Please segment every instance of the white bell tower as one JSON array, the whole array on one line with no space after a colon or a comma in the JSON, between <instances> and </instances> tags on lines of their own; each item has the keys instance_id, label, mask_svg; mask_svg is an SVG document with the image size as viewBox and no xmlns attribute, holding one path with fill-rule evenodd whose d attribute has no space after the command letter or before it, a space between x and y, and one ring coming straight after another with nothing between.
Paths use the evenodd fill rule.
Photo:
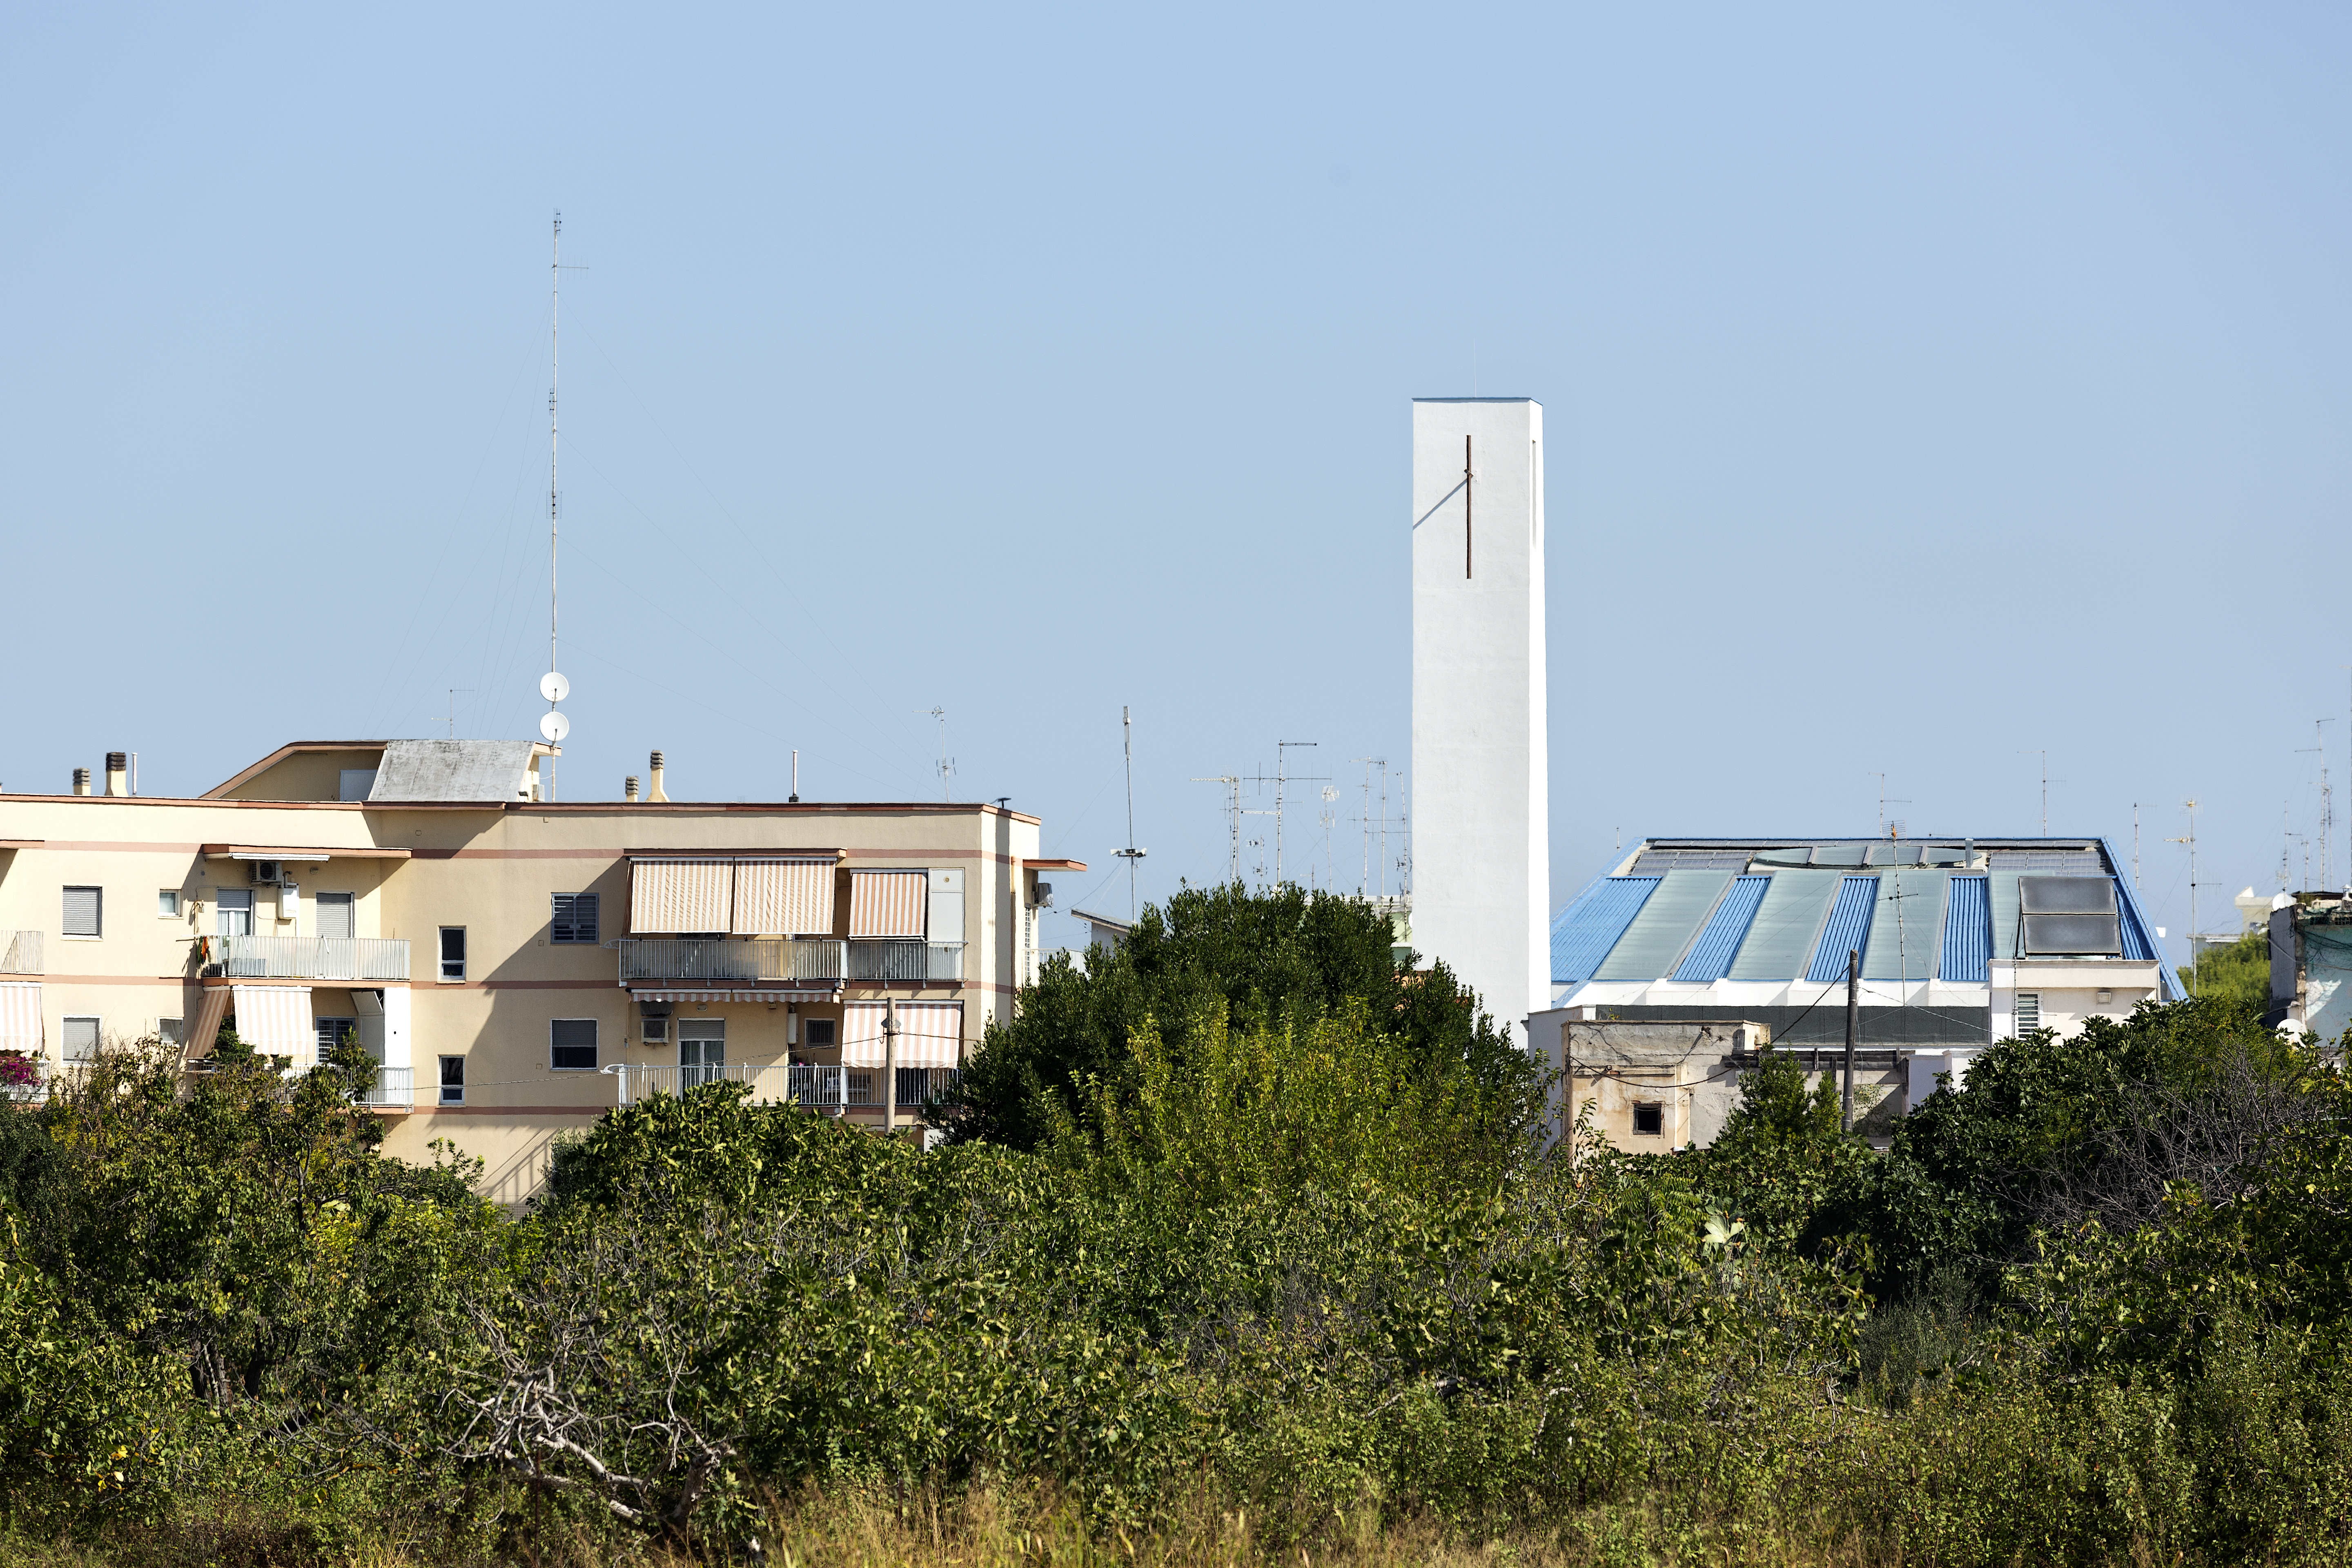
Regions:
<instances>
[{"instance_id":1,"label":"white bell tower","mask_svg":"<svg viewBox=\"0 0 2352 1568\"><path fill-rule=\"evenodd\" d=\"M1416 399L1412 406L1412 947L1453 967L1517 1043L1526 1046L1525 1016L1550 1005L1542 409L1528 398Z\"/></svg>"}]
</instances>

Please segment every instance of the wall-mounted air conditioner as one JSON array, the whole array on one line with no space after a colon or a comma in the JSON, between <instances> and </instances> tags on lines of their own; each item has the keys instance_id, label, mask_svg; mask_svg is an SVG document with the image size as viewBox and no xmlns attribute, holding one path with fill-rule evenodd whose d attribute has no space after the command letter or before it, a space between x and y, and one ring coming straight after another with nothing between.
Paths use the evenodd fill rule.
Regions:
<instances>
[{"instance_id":1,"label":"wall-mounted air conditioner","mask_svg":"<svg viewBox=\"0 0 2352 1568\"><path fill-rule=\"evenodd\" d=\"M283 879L282 863L276 860L255 860L247 862L251 872L251 879L256 884L276 884Z\"/></svg>"}]
</instances>

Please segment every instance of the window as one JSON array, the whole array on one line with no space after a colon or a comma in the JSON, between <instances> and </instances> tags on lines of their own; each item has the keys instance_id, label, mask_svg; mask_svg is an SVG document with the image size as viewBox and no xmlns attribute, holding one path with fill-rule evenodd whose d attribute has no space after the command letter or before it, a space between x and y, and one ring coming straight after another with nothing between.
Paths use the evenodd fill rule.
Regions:
<instances>
[{"instance_id":1,"label":"window","mask_svg":"<svg viewBox=\"0 0 2352 1568\"><path fill-rule=\"evenodd\" d=\"M2037 993L2019 993L2016 997L2015 1009L2015 1035L2021 1037L2042 1027L2040 1016L2040 998Z\"/></svg>"},{"instance_id":2,"label":"window","mask_svg":"<svg viewBox=\"0 0 2352 1568\"><path fill-rule=\"evenodd\" d=\"M215 897L215 934L226 937L248 936L252 933L253 895L249 889L221 889Z\"/></svg>"},{"instance_id":3,"label":"window","mask_svg":"<svg viewBox=\"0 0 2352 1568\"><path fill-rule=\"evenodd\" d=\"M835 1021L831 1019L809 1018L803 1022L804 1042L810 1047L828 1047L836 1044Z\"/></svg>"},{"instance_id":4,"label":"window","mask_svg":"<svg viewBox=\"0 0 2352 1568\"><path fill-rule=\"evenodd\" d=\"M316 899L316 935L322 939L347 939L355 935L353 921L353 894L347 892L320 892Z\"/></svg>"},{"instance_id":5,"label":"window","mask_svg":"<svg viewBox=\"0 0 2352 1568\"><path fill-rule=\"evenodd\" d=\"M343 802L363 802L369 799L378 771L371 769L341 769L339 773L339 799Z\"/></svg>"},{"instance_id":6,"label":"window","mask_svg":"<svg viewBox=\"0 0 2352 1568\"><path fill-rule=\"evenodd\" d=\"M463 1104L465 1096L465 1058L461 1056L441 1056L439 1059L439 1103L445 1105Z\"/></svg>"},{"instance_id":7,"label":"window","mask_svg":"<svg viewBox=\"0 0 2352 1568\"><path fill-rule=\"evenodd\" d=\"M183 1046L184 1038L184 1020L181 1017L164 1017L158 1020L157 1033L159 1040L165 1046L177 1048Z\"/></svg>"},{"instance_id":8,"label":"window","mask_svg":"<svg viewBox=\"0 0 2352 1568\"><path fill-rule=\"evenodd\" d=\"M466 942L466 927L441 927L439 931L439 979L444 982L464 982L467 977Z\"/></svg>"},{"instance_id":9,"label":"window","mask_svg":"<svg viewBox=\"0 0 2352 1568\"><path fill-rule=\"evenodd\" d=\"M1663 1104L1655 1102L1636 1102L1633 1108L1633 1132L1637 1135L1654 1136L1663 1134Z\"/></svg>"},{"instance_id":10,"label":"window","mask_svg":"<svg viewBox=\"0 0 2352 1568\"><path fill-rule=\"evenodd\" d=\"M343 1039L356 1033L356 1019L352 1017L316 1016L314 1020L318 1059L325 1060Z\"/></svg>"},{"instance_id":11,"label":"window","mask_svg":"<svg viewBox=\"0 0 2352 1568\"><path fill-rule=\"evenodd\" d=\"M678 1027L678 1056L681 1090L722 1079L725 1058L724 1019L690 1018L680 1020Z\"/></svg>"},{"instance_id":12,"label":"window","mask_svg":"<svg viewBox=\"0 0 2352 1568\"><path fill-rule=\"evenodd\" d=\"M551 1022L551 1068L561 1071L595 1071L598 1068L597 1021L593 1019L558 1019Z\"/></svg>"},{"instance_id":13,"label":"window","mask_svg":"<svg viewBox=\"0 0 2352 1568\"><path fill-rule=\"evenodd\" d=\"M557 893L552 895L551 943L595 944L599 942L598 895L592 893Z\"/></svg>"},{"instance_id":14,"label":"window","mask_svg":"<svg viewBox=\"0 0 2352 1568\"><path fill-rule=\"evenodd\" d=\"M99 1047L100 1018L94 1016L68 1016L62 1019L63 1030L63 1058L69 1063L86 1063L95 1061Z\"/></svg>"},{"instance_id":15,"label":"window","mask_svg":"<svg viewBox=\"0 0 2352 1568\"><path fill-rule=\"evenodd\" d=\"M174 918L181 914L181 891L175 889L158 889L157 903L157 913L160 918Z\"/></svg>"},{"instance_id":16,"label":"window","mask_svg":"<svg viewBox=\"0 0 2352 1568\"><path fill-rule=\"evenodd\" d=\"M67 886L63 889L63 915L62 934L67 937L97 938L101 935L102 908L102 893L100 888Z\"/></svg>"}]
</instances>

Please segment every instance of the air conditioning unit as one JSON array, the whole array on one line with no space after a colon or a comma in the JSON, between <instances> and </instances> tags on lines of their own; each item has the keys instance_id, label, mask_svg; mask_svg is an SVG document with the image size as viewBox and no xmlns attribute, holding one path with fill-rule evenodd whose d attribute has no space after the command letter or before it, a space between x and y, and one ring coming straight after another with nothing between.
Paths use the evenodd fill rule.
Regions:
<instances>
[{"instance_id":1,"label":"air conditioning unit","mask_svg":"<svg viewBox=\"0 0 2352 1568\"><path fill-rule=\"evenodd\" d=\"M1034 902L1039 907L1050 907L1053 900L1053 884L1040 879L1034 883Z\"/></svg>"},{"instance_id":2,"label":"air conditioning unit","mask_svg":"<svg viewBox=\"0 0 2352 1568\"><path fill-rule=\"evenodd\" d=\"M273 860L255 860L247 862L251 872L251 880L256 884L274 884L283 880L283 863Z\"/></svg>"}]
</instances>

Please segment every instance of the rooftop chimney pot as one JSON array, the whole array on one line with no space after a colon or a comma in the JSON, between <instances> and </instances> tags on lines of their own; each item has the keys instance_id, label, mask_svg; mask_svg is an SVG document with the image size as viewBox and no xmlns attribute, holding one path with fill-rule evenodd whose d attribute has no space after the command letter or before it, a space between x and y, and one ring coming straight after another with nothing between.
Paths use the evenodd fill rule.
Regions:
<instances>
[{"instance_id":1,"label":"rooftop chimney pot","mask_svg":"<svg viewBox=\"0 0 2352 1568\"><path fill-rule=\"evenodd\" d=\"M665 788L665 757L661 751L656 750L650 753L650 786L647 797L648 803L666 803L669 800Z\"/></svg>"},{"instance_id":2,"label":"rooftop chimney pot","mask_svg":"<svg viewBox=\"0 0 2352 1568\"><path fill-rule=\"evenodd\" d=\"M86 767L78 767L73 770L73 793L77 795L88 795L91 794L90 780L90 770Z\"/></svg>"},{"instance_id":3,"label":"rooftop chimney pot","mask_svg":"<svg viewBox=\"0 0 2352 1568\"><path fill-rule=\"evenodd\" d=\"M127 796L129 793L127 779L128 757L126 752L109 752L105 758L106 776L106 794L110 796Z\"/></svg>"},{"instance_id":4,"label":"rooftop chimney pot","mask_svg":"<svg viewBox=\"0 0 2352 1568\"><path fill-rule=\"evenodd\" d=\"M627 775L625 780L625 798L627 802L635 803L639 798L639 778L635 775Z\"/></svg>"}]
</instances>

